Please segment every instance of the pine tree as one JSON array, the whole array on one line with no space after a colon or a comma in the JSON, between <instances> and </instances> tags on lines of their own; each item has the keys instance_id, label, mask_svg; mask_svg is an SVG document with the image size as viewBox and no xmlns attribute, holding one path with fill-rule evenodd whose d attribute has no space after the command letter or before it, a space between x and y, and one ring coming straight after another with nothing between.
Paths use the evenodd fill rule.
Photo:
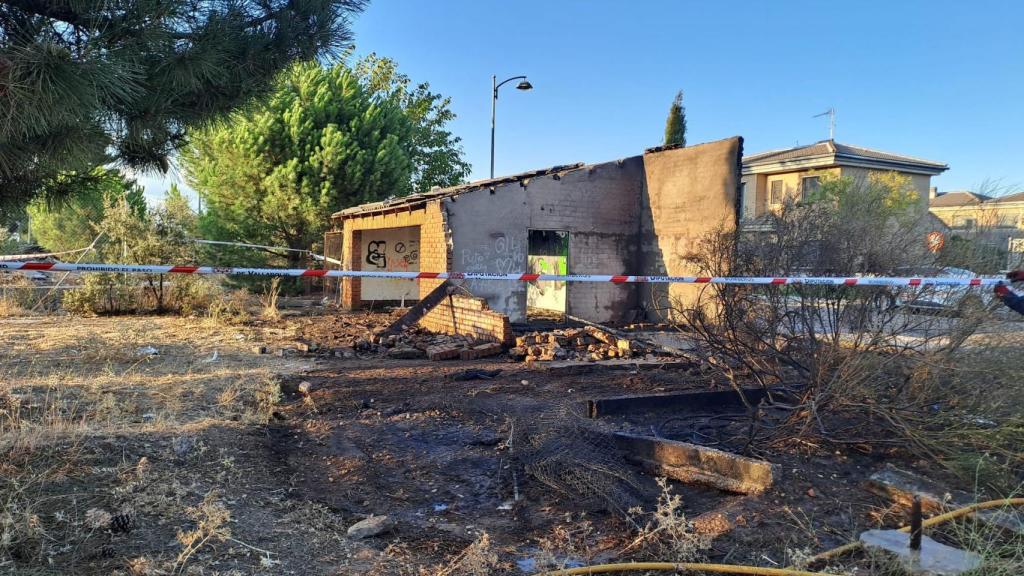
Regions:
<instances>
[{"instance_id":1,"label":"pine tree","mask_svg":"<svg viewBox=\"0 0 1024 576\"><path fill-rule=\"evenodd\" d=\"M264 91L276 74L295 61L334 56L350 43L349 17L363 8L366 0L1 0L0 5L0 210L20 207L28 199L43 192L58 192L75 189L46 187L62 174L88 174L94 167L114 162L134 168L168 170L168 156L183 144L187 127L210 120Z\"/></svg>"},{"instance_id":2,"label":"pine tree","mask_svg":"<svg viewBox=\"0 0 1024 576\"><path fill-rule=\"evenodd\" d=\"M43 198L38 198L29 204L27 210L31 224L31 235L40 246L52 251L71 250L88 246L97 235L98 227L104 218L106 207L123 198L138 217L142 218L147 209L142 188L115 169L97 168L86 174L65 173L56 179L56 185L73 185L76 189L67 193L69 197L62 202L48 202Z\"/></svg>"},{"instance_id":3,"label":"pine tree","mask_svg":"<svg viewBox=\"0 0 1024 576\"><path fill-rule=\"evenodd\" d=\"M671 105L665 128L664 143L665 146L686 146L686 124L685 109L682 103L683 99L683 92L680 90L676 95Z\"/></svg>"},{"instance_id":4,"label":"pine tree","mask_svg":"<svg viewBox=\"0 0 1024 576\"><path fill-rule=\"evenodd\" d=\"M188 182L201 196L205 208L199 223L204 238L281 246L305 251L320 240L332 213L349 206L461 181L470 167L462 160L460 142L443 128L451 115L446 99L429 92L425 84L409 91L407 79L396 72L393 61L372 57L350 68L340 63L327 69L314 62L294 65L279 77L271 94L221 122L194 133L181 158ZM260 264L267 254L225 249L220 253L234 262ZM301 267L303 254L289 251L287 266Z\"/></svg>"}]
</instances>

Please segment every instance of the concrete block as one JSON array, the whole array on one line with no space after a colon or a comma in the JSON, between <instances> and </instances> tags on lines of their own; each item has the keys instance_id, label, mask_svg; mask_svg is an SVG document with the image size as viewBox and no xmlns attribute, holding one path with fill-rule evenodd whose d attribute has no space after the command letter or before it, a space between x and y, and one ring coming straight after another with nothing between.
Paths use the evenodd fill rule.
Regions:
<instances>
[{"instance_id":1,"label":"concrete block","mask_svg":"<svg viewBox=\"0 0 1024 576\"><path fill-rule=\"evenodd\" d=\"M944 545L922 534L921 551L912 551L909 547L910 534L896 530L870 530L861 534L859 539L867 549L880 550L895 555L904 567L912 574L923 576L953 576L979 568L982 558L977 554Z\"/></svg>"},{"instance_id":2,"label":"concrete block","mask_svg":"<svg viewBox=\"0 0 1024 576\"><path fill-rule=\"evenodd\" d=\"M958 508L974 503L977 499L965 492L947 490L937 483L914 473L897 468L890 464L871 475L866 483L866 488L879 495L891 498L896 504L909 508L914 496L918 496L925 512L935 514L950 509ZM996 509L977 511L973 516L978 520L987 524L1018 535L1024 535L1024 522L1019 515Z\"/></svg>"},{"instance_id":3,"label":"concrete block","mask_svg":"<svg viewBox=\"0 0 1024 576\"><path fill-rule=\"evenodd\" d=\"M769 462L732 454L724 451L688 443L646 436L616 433L613 438L618 448L624 452L627 458L655 472L680 481L706 485L725 491L746 494L761 493L771 485L776 475L774 468Z\"/></svg>"}]
</instances>

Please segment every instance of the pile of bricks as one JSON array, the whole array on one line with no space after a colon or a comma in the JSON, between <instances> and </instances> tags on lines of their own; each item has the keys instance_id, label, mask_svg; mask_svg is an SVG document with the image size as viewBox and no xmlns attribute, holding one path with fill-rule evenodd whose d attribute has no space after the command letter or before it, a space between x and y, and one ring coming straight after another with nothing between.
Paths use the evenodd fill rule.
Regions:
<instances>
[{"instance_id":1,"label":"pile of bricks","mask_svg":"<svg viewBox=\"0 0 1024 576\"><path fill-rule=\"evenodd\" d=\"M632 340L621 338L591 326L587 327L557 330L543 333L537 332L517 337L515 347L508 351L513 359L531 361L570 360L579 360L596 361L615 358L631 358L648 354L652 351L646 346Z\"/></svg>"},{"instance_id":2,"label":"pile of bricks","mask_svg":"<svg viewBox=\"0 0 1024 576\"><path fill-rule=\"evenodd\" d=\"M496 342L481 342L465 337L442 337L437 338L434 342L425 349L428 358L435 361L452 359L471 360L497 355L503 351L503 346Z\"/></svg>"}]
</instances>

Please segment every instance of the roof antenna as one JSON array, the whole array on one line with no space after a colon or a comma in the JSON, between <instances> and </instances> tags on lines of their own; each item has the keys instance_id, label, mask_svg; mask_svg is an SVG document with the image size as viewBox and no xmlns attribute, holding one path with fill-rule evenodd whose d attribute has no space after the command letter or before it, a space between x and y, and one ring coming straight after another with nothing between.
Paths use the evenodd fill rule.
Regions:
<instances>
[{"instance_id":1,"label":"roof antenna","mask_svg":"<svg viewBox=\"0 0 1024 576\"><path fill-rule=\"evenodd\" d=\"M829 131L829 139L834 141L835 123L836 110L834 107L830 107L829 109L822 113L813 116L812 118L816 118L828 115L830 120Z\"/></svg>"}]
</instances>

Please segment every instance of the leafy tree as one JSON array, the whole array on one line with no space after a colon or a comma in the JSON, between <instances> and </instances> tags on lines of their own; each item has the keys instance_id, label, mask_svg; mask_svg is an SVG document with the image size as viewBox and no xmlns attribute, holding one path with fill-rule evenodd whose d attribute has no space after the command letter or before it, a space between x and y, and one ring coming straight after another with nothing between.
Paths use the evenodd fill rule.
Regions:
<instances>
[{"instance_id":1,"label":"leafy tree","mask_svg":"<svg viewBox=\"0 0 1024 576\"><path fill-rule=\"evenodd\" d=\"M349 17L363 8L366 0L4 0L0 2L0 207L17 208L42 191L44 182L61 173L86 174L94 167L116 161L135 168L168 170L168 155L183 144L186 128L226 112L265 90L273 78L292 62L336 55L350 43Z\"/></svg>"},{"instance_id":2,"label":"leafy tree","mask_svg":"<svg viewBox=\"0 0 1024 576\"><path fill-rule=\"evenodd\" d=\"M397 64L394 60L372 53L355 64L354 69L372 93L386 98L398 100L413 124L413 135L411 143L411 153L413 165L412 189L417 192L429 191L434 186L449 187L462 183L469 174L471 167L462 157L461 139L446 129L447 124L456 118L450 107L451 99L429 91L429 83L421 83L414 86L408 76L398 72Z\"/></svg>"},{"instance_id":3,"label":"leafy tree","mask_svg":"<svg viewBox=\"0 0 1024 576\"><path fill-rule=\"evenodd\" d=\"M850 176L841 176L823 175L818 189L803 199L807 203L828 202L842 215L853 217L857 215L867 215L882 222L894 217L919 216L918 212L923 208L918 191L914 187L909 176L893 171L887 172L869 172L867 179L856 179Z\"/></svg>"},{"instance_id":4,"label":"leafy tree","mask_svg":"<svg viewBox=\"0 0 1024 576\"><path fill-rule=\"evenodd\" d=\"M108 200L104 208L104 218L97 228L103 232L105 239L99 250L102 261L132 264L193 264L196 259L196 249L193 237L196 216L176 187L172 187L162 205L148 209L141 213L124 197ZM166 312L171 295L166 283L166 276L162 274L133 275L100 273L87 275L83 293L67 302L73 309L97 312L122 312L135 310L141 307L136 295L140 276L143 290L148 296L157 312ZM174 288L179 292L186 292L194 277L175 277Z\"/></svg>"},{"instance_id":5,"label":"leafy tree","mask_svg":"<svg viewBox=\"0 0 1024 576\"><path fill-rule=\"evenodd\" d=\"M444 128L452 116L447 99L431 93L425 83L411 89L408 78L398 73L392 60L372 56L350 68L341 64L326 69L315 63L296 64L279 77L271 94L225 121L196 132L182 157L187 179L204 200L205 210L199 221L204 237L306 250L319 241L332 213L348 206L462 181L469 167L461 158L460 141ZM265 260L266 254L231 252L233 263L257 263ZM303 256L298 252L290 252L286 259L290 267L300 267Z\"/></svg>"},{"instance_id":6,"label":"leafy tree","mask_svg":"<svg viewBox=\"0 0 1024 576\"><path fill-rule=\"evenodd\" d=\"M683 105L683 93L680 89L677 93L671 105L665 128L664 143L665 146L686 146L686 124L685 109Z\"/></svg>"},{"instance_id":7,"label":"leafy tree","mask_svg":"<svg viewBox=\"0 0 1024 576\"><path fill-rule=\"evenodd\" d=\"M37 243L51 251L63 251L87 246L96 236L97 228L103 219L106 206L123 198L136 217L143 217L146 207L142 189L115 169L97 168L84 175L72 174L57 176L56 185L63 186L73 185L78 188L63 201L47 201L43 198L35 199L28 208L31 224L31 233Z\"/></svg>"}]
</instances>

